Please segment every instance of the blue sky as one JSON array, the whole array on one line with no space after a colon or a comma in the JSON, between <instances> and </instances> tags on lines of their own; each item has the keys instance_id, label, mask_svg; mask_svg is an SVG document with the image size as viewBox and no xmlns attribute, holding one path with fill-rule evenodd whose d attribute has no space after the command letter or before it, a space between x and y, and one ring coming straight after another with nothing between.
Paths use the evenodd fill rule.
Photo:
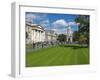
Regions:
<instances>
[{"instance_id":1,"label":"blue sky","mask_svg":"<svg viewBox=\"0 0 100 80\"><path fill-rule=\"evenodd\" d=\"M38 13L30 12L26 12L26 21L31 21L32 23L40 25L46 29L47 30L51 30L49 29L56 31L58 33L66 33L67 27L69 24L71 27L73 32L78 30L78 26L76 22L75 24L75 18L80 15L66 14L60 14L56 13L58 14L54 13Z\"/></svg>"}]
</instances>

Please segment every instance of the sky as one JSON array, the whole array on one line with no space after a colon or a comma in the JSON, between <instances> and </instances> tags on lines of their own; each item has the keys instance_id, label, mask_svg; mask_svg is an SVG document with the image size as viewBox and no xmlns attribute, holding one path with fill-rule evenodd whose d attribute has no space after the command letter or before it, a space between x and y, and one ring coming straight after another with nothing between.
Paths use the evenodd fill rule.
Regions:
<instances>
[{"instance_id":1,"label":"sky","mask_svg":"<svg viewBox=\"0 0 100 80\"><path fill-rule=\"evenodd\" d=\"M56 13L58 14L54 13L38 13L30 12L26 12L26 22L31 21L33 24L37 24L42 26L42 28L43 26L45 30L53 30L57 32L58 34L62 34L66 33L67 29L67 26L70 25L73 32L78 30L78 25L75 21L75 18L79 16L80 15L70 14L60 14Z\"/></svg>"}]
</instances>

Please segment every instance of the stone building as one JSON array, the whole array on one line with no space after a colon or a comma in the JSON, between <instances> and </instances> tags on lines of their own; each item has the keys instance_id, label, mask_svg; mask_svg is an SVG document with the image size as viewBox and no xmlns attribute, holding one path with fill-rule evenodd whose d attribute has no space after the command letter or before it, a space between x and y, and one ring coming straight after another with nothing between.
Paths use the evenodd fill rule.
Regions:
<instances>
[{"instance_id":1,"label":"stone building","mask_svg":"<svg viewBox=\"0 0 100 80\"><path fill-rule=\"evenodd\" d=\"M67 34L66 38L67 42L72 43L73 41L73 32L70 25L69 27L68 25L67 30Z\"/></svg>"},{"instance_id":2,"label":"stone building","mask_svg":"<svg viewBox=\"0 0 100 80\"><path fill-rule=\"evenodd\" d=\"M25 28L26 32L26 44L31 44L41 42L51 42L49 43L54 42L58 41L57 40L57 36L58 36L56 32L52 30L43 30L45 29L41 26L36 24L28 23L26 25L26 30Z\"/></svg>"},{"instance_id":3,"label":"stone building","mask_svg":"<svg viewBox=\"0 0 100 80\"><path fill-rule=\"evenodd\" d=\"M30 44L28 43L32 44L31 43L44 42L45 40L45 31L43 27L41 26L40 25L27 23L26 26L26 30L25 28L26 32L26 44Z\"/></svg>"},{"instance_id":4,"label":"stone building","mask_svg":"<svg viewBox=\"0 0 100 80\"><path fill-rule=\"evenodd\" d=\"M55 31L51 30L46 30L45 33L45 41L50 42L56 42L57 40L58 35L57 34Z\"/></svg>"}]
</instances>

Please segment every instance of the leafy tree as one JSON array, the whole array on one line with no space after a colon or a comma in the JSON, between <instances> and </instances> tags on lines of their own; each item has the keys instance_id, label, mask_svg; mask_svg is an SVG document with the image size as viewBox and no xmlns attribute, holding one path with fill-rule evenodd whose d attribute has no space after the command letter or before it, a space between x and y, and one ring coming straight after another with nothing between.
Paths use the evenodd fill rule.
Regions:
<instances>
[{"instance_id":1,"label":"leafy tree","mask_svg":"<svg viewBox=\"0 0 100 80\"><path fill-rule=\"evenodd\" d=\"M66 40L66 35L62 34L60 34L57 39L59 42L65 42Z\"/></svg>"},{"instance_id":2,"label":"leafy tree","mask_svg":"<svg viewBox=\"0 0 100 80\"><path fill-rule=\"evenodd\" d=\"M89 25L90 27L89 22L89 15L81 15L77 17L76 17L75 21L77 22L75 23L79 23L81 24L77 27L79 27L79 31L77 32L80 34L80 38L83 34L86 39L86 43L89 45Z\"/></svg>"},{"instance_id":3,"label":"leafy tree","mask_svg":"<svg viewBox=\"0 0 100 80\"><path fill-rule=\"evenodd\" d=\"M86 39L85 35L80 35L79 40L80 43L82 44L86 43L87 37Z\"/></svg>"},{"instance_id":4,"label":"leafy tree","mask_svg":"<svg viewBox=\"0 0 100 80\"><path fill-rule=\"evenodd\" d=\"M73 34L73 41L79 41L79 35L78 31L75 31Z\"/></svg>"}]
</instances>

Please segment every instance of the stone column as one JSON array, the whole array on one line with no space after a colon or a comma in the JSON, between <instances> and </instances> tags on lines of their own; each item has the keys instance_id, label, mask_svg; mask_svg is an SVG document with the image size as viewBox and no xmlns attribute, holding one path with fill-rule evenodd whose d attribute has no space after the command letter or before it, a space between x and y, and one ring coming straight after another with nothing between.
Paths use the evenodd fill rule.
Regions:
<instances>
[{"instance_id":1,"label":"stone column","mask_svg":"<svg viewBox=\"0 0 100 80\"><path fill-rule=\"evenodd\" d=\"M37 42L37 30L35 30L35 42Z\"/></svg>"},{"instance_id":2,"label":"stone column","mask_svg":"<svg viewBox=\"0 0 100 80\"><path fill-rule=\"evenodd\" d=\"M41 43L41 31L39 31L39 40Z\"/></svg>"},{"instance_id":3,"label":"stone column","mask_svg":"<svg viewBox=\"0 0 100 80\"><path fill-rule=\"evenodd\" d=\"M35 30L33 30L33 43L35 40Z\"/></svg>"},{"instance_id":4,"label":"stone column","mask_svg":"<svg viewBox=\"0 0 100 80\"><path fill-rule=\"evenodd\" d=\"M41 34L41 30L40 33L40 41L42 41L41 38L42 37Z\"/></svg>"}]
</instances>

